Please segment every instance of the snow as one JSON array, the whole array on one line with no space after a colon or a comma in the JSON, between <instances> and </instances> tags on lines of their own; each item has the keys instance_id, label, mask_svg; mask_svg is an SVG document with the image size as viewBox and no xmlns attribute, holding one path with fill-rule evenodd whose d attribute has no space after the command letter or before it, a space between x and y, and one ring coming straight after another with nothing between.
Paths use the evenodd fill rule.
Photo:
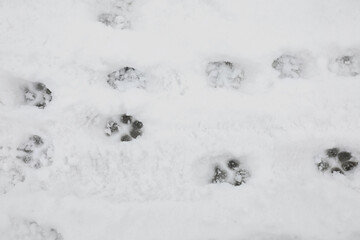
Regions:
<instances>
[{"instance_id":1,"label":"snow","mask_svg":"<svg viewBox=\"0 0 360 240\"><path fill-rule=\"evenodd\" d=\"M315 166L316 158L329 148L337 146L359 153L360 75L346 74L347 67L332 65L344 55L358 56L360 36L356 30L360 21L360 2L355 0L240 0L137 0L132 1L106 0L0 0L0 240L56 238L53 229L66 240L160 239L283 240L355 240L360 238L360 183L359 168L347 175L320 173ZM19 161L16 149L34 133L46 139L54 148L51 166L34 169ZM239 65L246 73L239 89L211 88L207 83L206 66L210 61L229 61ZM246 183L236 187L229 184L209 184L211 171L219 156L237 157L252 175ZM143 135L130 142L119 142L104 133L108 117L127 113L139 119L144 123ZM147 89L131 88L121 92L113 89L107 82L107 75L125 66L133 67L146 75ZM301 78L279 78L279 74L271 65L279 56L292 53L306 60L307 73ZM52 101L43 109L25 104L22 88L30 82L43 82L52 92ZM103 13L122 14L130 23L130 29L121 29L105 25L97 19ZM36 222L36 231L31 226L31 222ZM356 64L350 71L360 69Z\"/></svg>"}]
</instances>

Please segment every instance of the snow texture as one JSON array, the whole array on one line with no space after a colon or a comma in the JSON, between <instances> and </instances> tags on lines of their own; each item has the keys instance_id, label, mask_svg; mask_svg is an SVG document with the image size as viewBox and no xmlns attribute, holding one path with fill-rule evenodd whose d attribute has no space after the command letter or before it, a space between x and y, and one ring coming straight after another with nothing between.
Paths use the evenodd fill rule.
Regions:
<instances>
[{"instance_id":1,"label":"snow texture","mask_svg":"<svg viewBox=\"0 0 360 240\"><path fill-rule=\"evenodd\" d=\"M0 240L60 240L170 240L360 240L360 167L355 165L359 161L360 143L359 121L360 117L360 80L359 67L360 35L357 30L360 19L360 2L356 0L138 0L132 1L106 0L2 0L0 7ZM143 123L143 134L132 141L122 142L120 130L108 137L104 131L109 120L120 122L121 113L127 113ZM239 160L239 169L245 169L250 176L239 186L232 185L244 178L228 166L230 159ZM223 183L213 184L216 165L227 174ZM337 157L328 157L326 149L339 148ZM29 138L36 135L44 141L40 146ZM51 93L39 89L35 83L42 83ZM122 16L119 27L111 16ZM211 66L211 72L206 73L210 62L223 62ZM23 161L23 156L32 156L32 162ZM322 164L320 172L318 165L323 159L330 165ZM99 21L102 14L111 18ZM121 127L130 132L130 124ZM330 170L335 167L339 168L343 173ZM125 22L130 25L123 30Z\"/></svg>"}]
</instances>

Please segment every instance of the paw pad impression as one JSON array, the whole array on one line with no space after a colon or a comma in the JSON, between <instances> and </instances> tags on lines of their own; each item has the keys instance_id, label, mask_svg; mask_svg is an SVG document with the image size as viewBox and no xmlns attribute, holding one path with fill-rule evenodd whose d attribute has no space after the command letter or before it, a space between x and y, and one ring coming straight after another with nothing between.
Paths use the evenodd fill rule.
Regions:
<instances>
[{"instance_id":1,"label":"paw pad impression","mask_svg":"<svg viewBox=\"0 0 360 240\"><path fill-rule=\"evenodd\" d=\"M243 69L238 66L238 65L228 61L215 61L217 62L212 62L208 63L206 70L206 73L208 77L208 85L215 88L230 88L237 89L239 88L242 81L244 80L245 76Z\"/></svg>"},{"instance_id":2,"label":"paw pad impression","mask_svg":"<svg viewBox=\"0 0 360 240\"><path fill-rule=\"evenodd\" d=\"M317 167L319 171L323 172L327 172L344 174L353 170L358 166L358 162L355 156L351 152L335 147L326 150L324 155L317 159Z\"/></svg>"},{"instance_id":3,"label":"paw pad impression","mask_svg":"<svg viewBox=\"0 0 360 240\"><path fill-rule=\"evenodd\" d=\"M24 174L19 170L15 168L7 169L1 169L0 167L0 194L5 194L8 192L18 184L18 183L23 182L24 182L25 178Z\"/></svg>"},{"instance_id":4,"label":"paw pad impression","mask_svg":"<svg viewBox=\"0 0 360 240\"><path fill-rule=\"evenodd\" d=\"M360 56L351 54L349 55L345 55L337 58L329 63L329 70L341 76L355 76L359 75L360 71Z\"/></svg>"},{"instance_id":5,"label":"paw pad impression","mask_svg":"<svg viewBox=\"0 0 360 240\"><path fill-rule=\"evenodd\" d=\"M53 150L53 146L49 144L40 137L41 136L36 135L32 135L27 141L20 145L17 149L19 154L18 154L17 158L21 159L23 162L31 167L36 169L40 168L44 166L49 166L52 164Z\"/></svg>"},{"instance_id":6,"label":"paw pad impression","mask_svg":"<svg viewBox=\"0 0 360 240\"><path fill-rule=\"evenodd\" d=\"M113 13L103 13L98 16L98 21L106 25L106 26L110 26L114 28L121 29L128 29L130 28L130 24L128 20L122 15L117 14Z\"/></svg>"},{"instance_id":7,"label":"paw pad impression","mask_svg":"<svg viewBox=\"0 0 360 240\"><path fill-rule=\"evenodd\" d=\"M131 141L139 136L141 136L143 132L143 123L132 116L130 115L123 114L121 115L113 118L106 123L106 125L105 132L107 136L120 136L120 140L123 142L127 141Z\"/></svg>"},{"instance_id":8,"label":"paw pad impression","mask_svg":"<svg viewBox=\"0 0 360 240\"><path fill-rule=\"evenodd\" d=\"M279 57L273 61L272 66L272 67L280 73L279 77L282 78L299 78L303 76L304 70L304 63L302 59L296 56L284 54Z\"/></svg>"},{"instance_id":9,"label":"paw pad impression","mask_svg":"<svg viewBox=\"0 0 360 240\"><path fill-rule=\"evenodd\" d=\"M240 161L236 159L228 159L226 163L222 162L221 163L217 163L214 168L214 175L211 181L213 183L223 183L225 182L231 184L235 186L239 186L247 182L248 178L250 177L250 173L245 169L242 167Z\"/></svg>"},{"instance_id":10,"label":"paw pad impression","mask_svg":"<svg viewBox=\"0 0 360 240\"><path fill-rule=\"evenodd\" d=\"M46 86L46 85L40 82L32 82L27 84L27 85L24 89L24 96L26 104L35 106L41 109L45 108L50 101L51 103L52 97L52 93Z\"/></svg>"},{"instance_id":11,"label":"paw pad impression","mask_svg":"<svg viewBox=\"0 0 360 240\"><path fill-rule=\"evenodd\" d=\"M41 225L34 221L24 220L21 221L18 221L13 223L11 227L10 234L15 236L15 237L10 239L20 239L53 240L64 240L62 234L52 227Z\"/></svg>"},{"instance_id":12,"label":"paw pad impression","mask_svg":"<svg viewBox=\"0 0 360 240\"><path fill-rule=\"evenodd\" d=\"M108 74L108 78L107 83L115 89L122 91L126 90L130 88L138 88L143 89L146 87L146 83L145 78L141 72L132 67L124 67L120 69L120 70L112 72L113 73Z\"/></svg>"}]
</instances>

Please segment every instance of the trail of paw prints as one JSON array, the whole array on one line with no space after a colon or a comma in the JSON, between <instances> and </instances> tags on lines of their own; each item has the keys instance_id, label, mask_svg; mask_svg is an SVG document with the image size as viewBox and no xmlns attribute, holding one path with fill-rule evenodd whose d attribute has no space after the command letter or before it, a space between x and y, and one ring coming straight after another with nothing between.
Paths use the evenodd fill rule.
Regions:
<instances>
[{"instance_id":1,"label":"trail of paw prints","mask_svg":"<svg viewBox=\"0 0 360 240\"><path fill-rule=\"evenodd\" d=\"M134 0L117 0L114 5L112 10L108 12L101 13L98 17L98 21L102 23L107 26L117 29L123 30L126 29L130 29L131 25L129 19L129 12Z\"/></svg>"},{"instance_id":2,"label":"trail of paw prints","mask_svg":"<svg viewBox=\"0 0 360 240\"><path fill-rule=\"evenodd\" d=\"M52 227L44 225L41 225L35 221L31 220L23 220L13 219L11 222L11 229L9 229L7 239L12 240L64 240L62 234Z\"/></svg>"},{"instance_id":3,"label":"trail of paw prints","mask_svg":"<svg viewBox=\"0 0 360 240\"><path fill-rule=\"evenodd\" d=\"M242 81L245 79L245 72L238 64L227 61L215 61L213 62L209 62L206 68L207 79L209 87L218 88L222 88L239 89Z\"/></svg>"},{"instance_id":4,"label":"trail of paw prints","mask_svg":"<svg viewBox=\"0 0 360 240\"><path fill-rule=\"evenodd\" d=\"M40 82L29 82L24 86L23 93L24 91L24 96L25 104L38 107L40 109L44 109L52 100L52 93L46 86L46 85Z\"/></svg>"},{"instance_id":5,"label":"trail of paw prints","mask_svg":"<svg viewBox=\"0 0 360 240\"><path fill-rule=\"evenodd\" d=\"M225 161L217 162L214 168L214 175L212 179L211 178L211 183L217 184L218 183L228 183L235 186L239 186L246 183L248 180L250 176L250 174L246 169L241 166L241 162L238 159L232 158Z\"/></svg>"},{"instance_id":6,"label":"trail of paw prints","mask_svg":"<svg viewBox=\"0 0 360 240\"><path fill-rule=\"evenodd\" d=\"M318 170L322 172L327 172L333 174L341 174L346 175L353 172L356 168L358 165L358 157L354 154L351 152L341 148L335 147L333 148L327 149L324 154L321 155L316 158L315 159Z\"/></svg>"},{"instance_id":7,"label":"trail of paw prints","mask_svg":"<svg viewBox=\"0 0 360 240\"><path fill-rule=\"evenodd\" d=\"M107 136L112 137L118 138L120 141L125 142L131 141L137 138L143 134L143 123L132 116L131 115L121 114L123 115L118 115L114 117L113 117L106 123L105 132Z\"/></svg>"}]
</instances>

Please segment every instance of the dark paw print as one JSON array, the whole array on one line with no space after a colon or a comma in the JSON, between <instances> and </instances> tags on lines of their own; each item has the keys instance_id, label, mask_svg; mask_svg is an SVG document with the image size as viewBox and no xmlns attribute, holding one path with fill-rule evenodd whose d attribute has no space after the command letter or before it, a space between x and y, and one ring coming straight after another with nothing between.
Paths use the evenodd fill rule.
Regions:
<instances>
[{"instance_id":1,"label":"dark paw print","mask_svg":"<svg viewBox=\"0 0 360 240\"><path fill-rule=\"evenodd\" d=\"M40 136L36 135L32 135L28 140L17 148L19 154L17 158L21 159L24 163L34 168L40 168L44 166L50 166L52 163L52 159L53 149L52 145L49 144L45 142L44 141Z\"/></svg>"},{"instance_id":2,"label":"dark paw print","mask_svg":"<svg viewBox=\"0 0 360 240\"><path fill-rule=\"evenodd\" d=\"M346 76L355 76L359 75L360 71L360 57L355 55L344 55L346 56L339 57L337 58L329 64L329 67L330 71L334 72L339 75Z\"/></svg>"},{"instance_id":3,"label":"dark paw print","mask_svg":"<svg viewBox=\"0 0 360 240\"><path fill-rule=\"evenodd\" d=\"M227 161L227 164L222 164L222 163L215 166L213 179L210 181L213 183L223 183L225 182L231 184L235 186L239 186L247 182L247 181L250 176L249 172L245 169L240 167L240 161L236 159L231 159Z\"/></svg>"},{"instance_id":4,"label":"dark paw print","mask_svg":"<svg viewBox=\"0 0 360 240\"><path fill-rule=\"evenodd\" d=\"M98 16L98 21L106 25L106 26L110 26L114 28L121 29L128 29L130 28L130 24L128 20L123 16L118 14L112 13L103 13Z\"/></svg>"},{"instance_id":5,"label":"dark paw print","mask_svg":"<svg viewBox=\"0 0 360 240\"><path fill-rule=\"evenodd\" d=\"M124 67L117 71L111 72L113 73L108 74L108 79L107 81L110 86L121 91L126 90L130 88L137 88L144 89L146 86L146 82L144 77L142 73L132 67Z\"/></svg>"},{"instance_id":6,"label":"dark paw print","mask_svg":"<svg viewBox=\"0 0 360 240\"><path fill-rule=\"evenodd\" d=\"M272 66L275 70L279 71L280 73L279 77L282 78L298 78L303 76L304 67L304 63L302 59L298 57L284 54L279 57L273 61Z\"/></svg>"},{"instance_id":7,"label":"dark paw print","mask_svg":"<svg viewBox=\"0 0 360 240\"><path fill-rule=\"evenodd\" d=\"M26 87L24 89L24 96L26 104L35 106L41 109L45 108L50 101L51 103L52 97L52 92L47 88L45 84L38 82L31 82L33 83L28 83Z\"/></svg>"},{"instance_id":8,"label":"dark paw print","mask_svg":"<svg viewBox=\"0 0 360 240\"><path fill-rule=\"evenodd\" d=\"M132 116L130 115L122 114L122 115L114 118L108 121L106 125L105 131L106 135L110 136L114 136L119 135L122 142L131 141L139 136L141 136L143 132L143 123Z\"/></svg>"},{"instance_id":9,"label":"dark paw print","mask_svg":"<svg viewBox=\"0 0 360 240\"><path fill-rule=\"evenodd\" d=\"M245 78L244 71L237 65L233 63L226 61L218 61L216 62L212 62L208 63L206 70L206 73L208 77L208 82L209 86L216 88L232 88L237 89L239 88L241 83L244 79Z\"/></svg>"},{"instance_id":10,"label":"dark paw print","mask_svg":"<svg viewBox=\"0 0 360 240\"><path fill-rule=\"evenodd\" d=\"M353 153L343 150L338 149L340 148L330 148L325 151L325 156L321 157L319 162L317 164L318 169L323 172L327 172L344 174L354 169L358 164L358 162L352 154Z\"/></svg>"}]
</instances>

